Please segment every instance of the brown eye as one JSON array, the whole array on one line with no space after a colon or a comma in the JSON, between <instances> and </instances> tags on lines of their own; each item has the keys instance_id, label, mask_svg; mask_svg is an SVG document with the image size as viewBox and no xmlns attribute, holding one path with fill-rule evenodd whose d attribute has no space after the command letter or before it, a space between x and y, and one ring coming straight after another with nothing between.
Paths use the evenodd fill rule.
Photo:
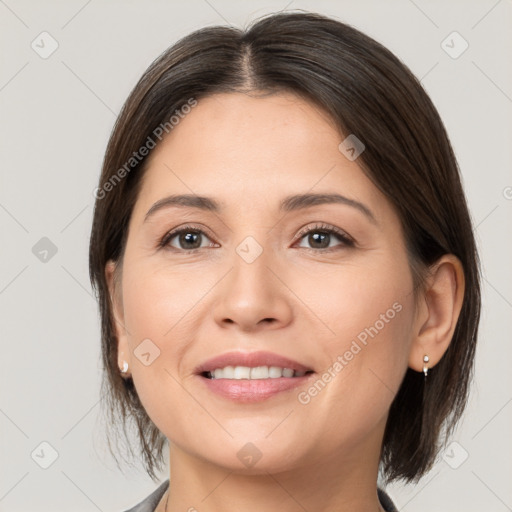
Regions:
<instances>
[{"instance_id":1,"label":"brown eye","mask_svg":"<svg viewBox=\"0 0 512 512\"><path fill-rule=\"evenodd\" d=\"M203 245L203 239L209 240L208 238L202 230L196 228L184 227L166 234L159 244L159 246L178 250L190 252L204 247L208 247L214 245L211 243Z\"/></svg>"},{"instance_id":2,"label":"brown eye","mask_svg":"<svg viewBox=\"0 0 512 512\"><path fill-rule=\"evenodd\" d=\"M301 231L298 239L303 240L310 245L310 247L306 247L301 244L300 247L302 247L313 250L332 249L335 247L350 247L354 246L354 242L350 237L340 230L336 228L322 225L320 225ZM332 245L337 239L340 243Z\"/></svg>"}]
</instances>

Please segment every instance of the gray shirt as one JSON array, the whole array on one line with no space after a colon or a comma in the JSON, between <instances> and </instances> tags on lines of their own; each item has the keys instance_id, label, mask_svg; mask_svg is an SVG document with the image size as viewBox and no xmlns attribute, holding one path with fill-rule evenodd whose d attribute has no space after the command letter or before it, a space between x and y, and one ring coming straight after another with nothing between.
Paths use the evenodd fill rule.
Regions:
<instances>
[{"instance_id":1,"label":"gray shirt","mask_svg":"<svg viewBox=\"0 0 512 512\"><path fill-rule=\"evenodd\" d=\"M167 479L154 491L139 503L125 512L153 512L168 488L169 484L169 479ZM393 502L383 489L378 488L378 497L382 506L386 512L398 512L398 511Z\"/></svg>"}]
</instances>

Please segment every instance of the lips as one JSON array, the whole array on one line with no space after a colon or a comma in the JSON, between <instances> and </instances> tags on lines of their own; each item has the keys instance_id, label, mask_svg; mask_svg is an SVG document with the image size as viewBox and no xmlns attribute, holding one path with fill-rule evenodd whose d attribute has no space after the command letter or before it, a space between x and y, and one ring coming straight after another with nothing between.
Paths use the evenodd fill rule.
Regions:
<instances>
[{"instance_id":1,"label":"lips","mask_svg":"<svg viewBox=\"0 0 512 512\"><path fill-rule=\"evenodd\" d=\"M313 369L292 359L269 352L250 352L234 351L217 356L206 361L197 367L195 371L201 387L214 395L235 403L255 403L265 401L275 396L292 391L307 385L314 377L315 373Z\"/></svg>"},{"instance_id":2,"label":"lips","mask_svg":"<svg viewBox=\"0 0 512 512\"><path fill-rule=\"evenodd\" d=\"M250 352L234 351L211 358L200 365L195 370L201 386L215 395L232 402L243 403L249 403L262 402L282 393L292 391L304 386L314 378L314 370L307 366L292 359L269 352Z\"/></svg>"},{"instance_id":3,"label":"lips","mask_svg":"<svg viewBox=\"0 0 512 512\"><path fill-rule=\"evenodd\" d=\"M273 367L286 368L300 374L314 372L312 368L286 357L269 352L260 351L258 352L248 352L234 351L217 356L206 361L197 367L195 371L196 374L208 377L213 374L215 370L224 368L229 366L234 367L247 367L251 368L264 367Z\"/></svg>"}]
</instances>

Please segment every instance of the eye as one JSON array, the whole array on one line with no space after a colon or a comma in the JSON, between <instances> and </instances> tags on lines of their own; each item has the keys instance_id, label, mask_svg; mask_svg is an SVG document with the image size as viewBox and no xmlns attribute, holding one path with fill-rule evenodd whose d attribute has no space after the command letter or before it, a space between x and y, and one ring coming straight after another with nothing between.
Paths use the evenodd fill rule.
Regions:
<instances>
[{"instance_id":1,"label":"eye","mask_svg":"<svg viewBox=\"0 0 512 512\"><path fill-rule=\"evenodd\" d=\"M304 239L304 241L309 243L313 246L304 248L312 250L332 249L336 250L331 243L336 239L342 243L336 246L340 248L347 247L353 247L355 244L354 240L348 235L341 230L333 226L329 226L324 224L317 224L316 226L304 228L297 236L300 240ZM331 251L322 251L326 253ZM304 247L302 244L300 247Z\"/></svg>"},{"instance_id":2,"label":"eye","mask_svg":"<svg viewBox=\"0 0 512 512\"><path fill-rule=\"evenodd\" d=\"M203 230L189 226L186 226L172 231L166 234L159 243L159 247L164 248L164 247L189 252L193 252L204 247L212 247L213 243L202 244L204 238L208 239L205 232ZM178 247L173 243L174 238L178 246Z\"/></svg>"},{"instance_id":3,"label":"eye","mask_svg":"<svg viewBox=\"0 0 512 512\"><path fill-rule=\"evenodd\" d=\"M341 248L346 247L352 247L356 244L351 237L341 230L333 226L329 226L324 224L319 224L303 229L296 238L310 243L313 247L305 247L302 244L298 246L315 251L322 250L322 252L329 252L337 247ZM205 247L212 247L216 244L206 242L209 238L203 230L192 226L186 226L166 233L157 246L163 248L168 248L179 251L193 252ZM337 239L340 243L333 246L332 242ZM329 251L323 250L327 248Z\"/></svg>"}]
</instances>

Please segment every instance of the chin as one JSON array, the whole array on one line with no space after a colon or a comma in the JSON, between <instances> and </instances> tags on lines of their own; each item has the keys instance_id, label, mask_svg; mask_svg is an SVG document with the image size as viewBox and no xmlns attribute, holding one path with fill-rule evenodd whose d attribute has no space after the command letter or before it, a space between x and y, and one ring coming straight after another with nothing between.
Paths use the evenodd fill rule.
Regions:
<instances>
[{"instance_id":1,"label":"chin","mask_svg":"<svg viewBox=\"0 0 512 512\"><path fill-rule=\"evenodd\" d=\"M203 445L192 451L199 457L211 464L233 472L248 475L263 475L284 472L301 466L301 460L306 458L306 453L302 454L297 451L297 447L301 446L300 440L288 438L289 443L271 442L267 439L254 437L253 442L248 435L242 439L222 439L213 445L210 439L207 445Z\"/></svg>"}]
</instances>

